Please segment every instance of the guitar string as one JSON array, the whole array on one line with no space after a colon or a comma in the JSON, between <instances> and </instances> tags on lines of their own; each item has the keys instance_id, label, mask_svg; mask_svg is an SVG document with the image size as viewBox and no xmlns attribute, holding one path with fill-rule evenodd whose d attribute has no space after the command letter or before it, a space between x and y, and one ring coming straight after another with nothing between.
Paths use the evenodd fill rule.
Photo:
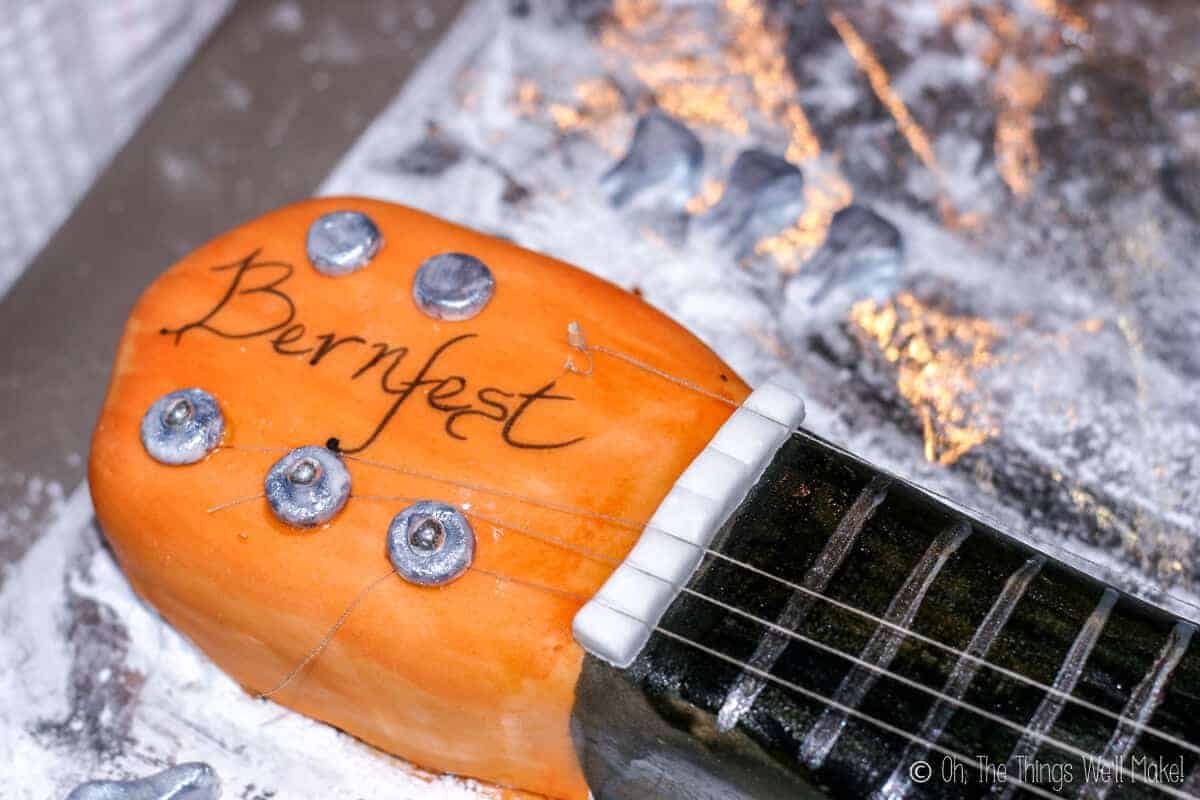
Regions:
<instances>
[{"instance_id":1,"label":"guitar string","mask_svg":"<svg viewBox=\"0 0 1200 800\"><path fill-rule=\"evenodd\" d=\"M407 467L403 465L388 463L345 453L337 453L342 460L352 461L376 468L486 494L515 500L519 502L566 514L605 522L636 532L643 528L644 524L633 520L526 495L511 491ZM226 443L214 449L213 454L223 451L238 451L268 453L286 453L295 448L246 445ZM262 493L229 501L209 508L210 513L231 506L261 498Z\"/></svg>"},{"instance_id":2,"label":"guitar string","mask_svg":"<svg viewBox=\"0 0 1200 800\"><path fill-rule=\"evenodd\" d=\"M627 559L623 563L633 569L671 587L770 629L786 637L815 647L834 656L842 658L882 676L891 678L904 685L977 715L1022 734L1029 732L1027 727L987 710L875 664L746 611L723 601L657 575ZM546 544L571 550L595 561L616 567L621 562L572 543L526 528L512 525L501 519L471 511L463 511L464 515L495 524ZM1046 734L1030 732L1038 740L1085 760L1098 761L1147 784L1152 785L1145 776L1128 770L1117 763L1105 761L1081 749ZM408 499L388 496L360 496L360 499L390 501ZM1200 755L1200 749L1178 739L1175 743ZM1138 723L1117 714L1111 715L1118 723L1127 722L1131 727ZM638 620L644 625L650 626L645 620ZM625 615L634 616L626 610Z\"/></svg>"},{"instance_id":3,"label":"guitar string","mask_svg":"<svg viewBox=\"0 0 1200 800\"><path fill-rule=\"evenodd\" d=\"M760 410L750 407L714 391L707 389L695 382L661 369L628 354L601 344L588 344L576 323L571 323L568 327L568 345L589 357L589 368L586 372L575 368L569 355L562 375L573 374L587 378L592 376L594 369L593 352L600 353L621 361L666 381L705 397L722 403L735 409L747 412L787 429L789 435L802 431L801 427L788 424Z\"/></svg>"},{"instance_id":4,"label":"guitar string","mask_svg":"<svg viewBox=\"0 0 1200 800\"><path fill-rule=\"evenodd\" d=\"M577 370L569 356L565 365L566 371L586 378L592 375L594 368L594 361L591 357L592 352L601 353L625 362L638 369L642 370L692 391L736 408L740 407L740 403L713 391L707 389L694 382L658 368L633 356L599 344L589 344L582 330L576 321L568 324L568 346L589 356L589 369L585 372Z\"/></svg>"},{"instance_id":5,"label":"guitar string","mask_svg":"<svg viewBox=\"0 0 1200 800\"><path fill-rule=\"evenodd\" d=\"M563 504L486 485L452 478L439 474L352 455L340 453L340 457L372 467L496 496L509 498L523 503L570 515L602 521L639 533L645 530L651 530L674 536L671 532L650 524L567 504ZM223 450L272 453L286 453L295 448L223 444L214 450L214 454ZM952 506L957 504L948 498L930 490L915 485L889 472L872 467L888 477L905 486L929 495ZM1161 596L1173 602L1192 609L1200 619L1200 605L1165 590ZM1101 564L1081 554L1072 553L1071 556L1089 564L1102 571L1106 568ZM229 506L261 498L261 494L230 501ZM801 428L793 428L789 432L807 435ZM221 510L226 503L207 509L211 511ZM840 452L846 452L835 447Z\"/></svg>"},{"instance_id":6,"label":"guitar string","mask_svg":"<svg viewBox=\"0 0 1200 800\"><path fill-rule=\"evenodd\" d=\"M452 478L406 467L402 465L395 465L351 455L341 454L343 458L370 466L422 479L450 485L469 490L506 498L565 514L602 521L633 531L640 531L644 525L633 520L556 502L532 497L518 493L481 484Z\"/></svg>"},{"instance_id":7,"label":"guitar string","mask_svg":"<svg viewBox=\"0 0 1200 800\"><path fill-rule=\"evenodd\" d=\"M261 499L265 499L263 492L258 494L242 497L217 504L206 509L207 513L213 513L240 505L249 502Z\"/></svg>"},{"instance_id":8,"label":"guitar string","mask_svg":"<svg viewBox=\"0 0 1200 800\"><path fill-rule=\"evenodd\" d=\"M285 688L310 664L323 653L335 636L346 623L356 608L381 584L394 575L398 575L397 571L394 568L372 580L360 590L322 637L306 654L274 687L256 694L256 699L268 699ZM472 572L517 585L557 595L579 603L586 602L588 598L580 594L506 575L472 565L467 570Z\"/></svg>"},{"instance_id":9,"label":"guitar string","mask_svg":"<svg viewBox=\"0 0 1200 800\"><path fill-rule=\"evenodd\" d=\"M519 502L574 516L596 520L621 527L636 533L651 530L676 538L680 537L660 527L609 514L538 498L473 482L464 481L429 472L342 453L339 457L369 466L465 489L515 500ZM213 452L224 450L256 452L289 452L295 448L250 446L223 444ZM952 501L939 494L915 485L886 471L879 470L883 474L894 479L899 483L953 505ZM1200 605L1165 590L1161 595L1166 599L1195 611L1200 619ZM211 507L206 510L210 513L265 497L259 494L231 500ZM1106 568L1100 563L1081 554L1071 553L1072 557L1092 565L1102 571ZM763 576L773 580L784 580L764 572ZM804 433L800 428L792 431ZM680 539L694 546L692 542ZM725 556L714 552L719 557Z\"/></svg>"},{"instance_id":10,"label":"guitar string","mask_svg":"<svg viewBox=\"0 0 1200 800\"><path fill-rule=\"evenodd\" d=\"M377 586L396 573L394 568L374 579L364 586L345 608L341 614L315 646L272 688L257 694L255 698L262 699L269 698L286 687L297 675L323 652L354 611Z\"/></svg>"},{"instance_id":11,"label":"guitar string","mask_svg":"<svg viewBox=\"0 0 1200 800\"><path fill-rule=\"evenodd\" d=\"M1015 671L949 645L810 588L778 576L707 547L703 548L669 531L645 524L644 529L657 531L701 550L704 555L724 560L734 566L778 583L792 591L803 593L879 625L883 625L903 635L994 671L1009 678L1121 723L1126 724L1200 755L1200 748L1165 732L1126 717ZM500 496L544 507L550 510L596 519L632 529L636 523L615 516L590 511L583 513L563 504L546 504L536 499L503 490L493 489L483 485L443 478L432 474L357 457L347 457L364 464ZM263 497L258 495L224 503L212 508L217 510ZM360 499L384 499L402 501L407 499L400 496L378 496L356 495ZM532 535L529 531L494 519L494 523ZM248 449L241 446L225 445L229 449ZM251 448L260 451L274 451L276 448ZM619 561L604 559L611 565L618 565ZM571 548L583 554L581 548Z\"/></svg>"}]
</instances>

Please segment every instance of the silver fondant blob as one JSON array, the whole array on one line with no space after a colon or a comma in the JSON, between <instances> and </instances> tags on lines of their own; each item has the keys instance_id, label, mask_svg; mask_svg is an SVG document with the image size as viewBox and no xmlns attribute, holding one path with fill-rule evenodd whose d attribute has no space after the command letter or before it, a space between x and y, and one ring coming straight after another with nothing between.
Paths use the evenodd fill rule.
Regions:
<instances>
[{"instance_id":1,"label":"silver fondant blob","mask_svg":"<svg viewBox=\"0 0 1200 800\"><path fill-rule=\"evenodd\" d=\"M841 310L866 297L884 303L899 287L904 255L903 239L898 229L874 210L858 204L852 204L834 213L825 240L802 271L820 284L807 301L812 305L820 305L842 292L846 296L838 305Z\"/></svg>"},{"instance_id":2,"label":"silver fondant blob","mask_svg":"<svg viewBox=\"0 0 1200 800\"><path fill-rule=\"evenodd\" d=\"M199 388L189 388L168 393L153 403L143 417L140 430L143 446L151 457L164 464L175 465L196 463L218 446L224 430L224 421L219 405L213 396Z\"/></svg>"},{"instance_id":3,"label":"silver fondant blob","mask_svg":"<svg viewBox=\"0 0 1200 800\"><path fill-rule=\"evenodd\" d=\"M144 778L125 781L99 780L80 784L67 796L66 800L218 800L221 793L220 779L214 769L206 763L191 762L178 765Z\"/></svg>"},{"instance_id":4,"label":"silver fondant blob","mask_svg":"<svg viewBox=\"0 0 1200 800\"><path fill-rule=\"evenodd\" d=\"M491 299L495 289L495 279L490 269L476 257L461 253L442 253L426 259L415 275L413 285L413 297L416 304L425 314L437 319L456 321L470 319L479 313Z\"/></svg>"},{"instance_id":5,"label":"silver fondant blob","mask_svg":"<svg viewBox=\"0 0 1200 800\"><path fill-rule=\"evenodd\" d=\"M741 250L751 250L763 237L774 235L794 222L805 208L804 173L800 168L781 156L752 147L739 153L730 170L726 185L719 201L705 216L707 222L721 232L725 239Z\"/></svg>"},{"instance_id":6,"label":"silver fondant blob","mask_svg":"<svg viewBox=\"0 0 1200 800\"><path fill-rule=\"evenodd\" d=\"M620 207L635 201L646 206L665 205L681 209L698 192L700 172L704 159L703 146L698 137L686 125L657 109L651 109L638 120L630 146L624 156L602 177L601 182L613 205Z\"/></svg>"},{"instance_id":7,"label":"silver fondant blob","mask_svg":"<svg viewBox=\"0 0 1200 800\"><path fill-rule=\"evenodd\" d=\"M428 586L442 585L455 579L469 567L473 559L475 544L474 532L466 518L454 507L438 501L424 500L415 503L396 515L389 526L387 540L387 549L389 560L401 576L412 583Z\"/></svg>"},{"instance_id":8,"label":"silver fondant blob","mask_svg":"<svg viewBox=\"0 0 1200 800\"><path fill-rule=\"evenodd\" d=\"M309 228L306 241L308 258L315 269L324 274L334 276L347 274L366 266L378 251L382 243L382 236L377 226L367 215L354 211L337 211L320 216Z\"/></svg>"},{"instance_id":9,"label":"silver fondant blob","mask_svg":"<svg viewBox=\"0 0 1200 800\"><path fill-rule=\"evenodd\" d=\"M332 519L345 504L350 494L351 484L350 474L341 460L335 453L323 447L309 445L296 448L277 461L268 472L264 482L264 493L275 516L287 524L296 527L310 527L322 524Z\"/></svg>"}]
</instances>

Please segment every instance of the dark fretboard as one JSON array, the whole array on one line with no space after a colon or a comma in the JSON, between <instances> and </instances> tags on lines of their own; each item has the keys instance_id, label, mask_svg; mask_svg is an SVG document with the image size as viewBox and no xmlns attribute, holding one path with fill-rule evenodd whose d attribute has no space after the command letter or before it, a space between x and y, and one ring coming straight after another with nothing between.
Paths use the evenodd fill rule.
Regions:
<instances>
[{"instance_id":1,"label":"dark fretboard","mask_svg":"<svg viewBox=\"0 0 1200 800\"><path fill-rule=\"evenodd\" d=\"M801 434L788 441L712 545L712 550L633 665L621 671L588 656L577 696L574 734L596 797L925 797L1034 796L1037 790L1059 796L1162 797L1194 792L1186 781L1200 782L1200 642L1192 642L1192 626L1051 559L813 437ZM1125 768L1117 783L1103 781L1107 762Z\"/></svg>"}]
</instances>

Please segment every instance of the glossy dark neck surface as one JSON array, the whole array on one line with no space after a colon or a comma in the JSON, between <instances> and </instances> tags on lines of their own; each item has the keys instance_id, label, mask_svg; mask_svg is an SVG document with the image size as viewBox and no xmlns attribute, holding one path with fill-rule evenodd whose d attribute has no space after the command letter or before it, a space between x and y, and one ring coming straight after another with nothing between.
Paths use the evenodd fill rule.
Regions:
<instances>
[{"instance_id":1,"label":"glossy dark neck surface","mask_svg":"<svg viewBox=\"0 0 1200 800\"><path fill-rule=\"evenodd\" d=\"M981 776L980 766L1003 770L1055 795L1078 796L1093 773L1078 755L1050 745L1039 734L1096 757L1123 756L1122 764L1176 790L1197 765L1196 752L1170 739L1200 745L1200 643L1189 643L1190 626L1050 559L813 437L801 434L789 440L716 541L696 574L665 615L650 642L630 669L620 671L588 656L577 697L574 734L596 797L922 797L970 797L1021 791ZM1125 776L1109 797L1163 797L1162 790ZM910 765L919 759L932 765L932 777L924 784L910 780ZM1120 726L1113 715L1140 716L1155 734ZM896 632L907 628L946 647Z\"/></svg>"}]
</instances>

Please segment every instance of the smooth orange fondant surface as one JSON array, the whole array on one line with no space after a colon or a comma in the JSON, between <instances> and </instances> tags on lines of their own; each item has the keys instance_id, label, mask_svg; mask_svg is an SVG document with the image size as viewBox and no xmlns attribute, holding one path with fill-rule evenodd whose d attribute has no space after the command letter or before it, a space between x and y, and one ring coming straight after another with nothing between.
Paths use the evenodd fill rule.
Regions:
<instances>
[{"instance_id":1,"label":"smooth orange fondant surface","mask_svg":"<svg viewBox=\"0 0 1200 800\"><path fill-rule=\"evenodd\" d=\"M692 335L624 290L555 260L400 206L355 198L312 200L272 213L220 237L174 266L148 288L130 315L91 449L90 485L99 519L135 589L250 692L265 691L302 660L364 586L389 571L384 538L390 518L415 497L467 504L478 542L474 569L443 588L418 588L393 574L367 595L323 653L273 698L427 768L557 797L583 798L587 792L569 737L569 717L583 653L570 636L573 614L635 541L639 532L596 515L643 522L732 408L607 355L595 354L590 376L564 371L568 354L584 369L588 360L567 346L567 324L576 320L590 341L639 359L738 402L747 387ZM403 389L437 347L461 334L475 334L444 351L423 377L444 382L417 387L369 446L347 461L354 494L338 517L318 529L293 530L276 521L261 497L212 512L213 506L260 493L267 468L288 448L338 438L347 449L363 444L397 398L384 387ZM153 461L140 445L139 423L147 407L165 392L199 386L217 397L227 424L222 447L200 463L172 468ZM495 296L482 313L467 322L436 321L419 312L411 297L412 276L425 258L446 251L468 252L488 263L498 281ZM345 277L324 277L308 265L305 232L319 215L340 208L366 211L382 229L385 245L369 266ZM499 410L478 400L482 388L513 417L519 401L554 380L553 399L534 399L505 437ZM241 263L253 266L205 327L169 332L206 318L230 287ZM447 410L471 401L483 413L459 416L447 433ZM368 365L379 341L408 351ZM350 338L317 357L325 333ZM583 437L570 446L535 450L511 444L555 444ZM599 555L596 559L552 543L550 537Z\"/></svg>"}]
</instances>

